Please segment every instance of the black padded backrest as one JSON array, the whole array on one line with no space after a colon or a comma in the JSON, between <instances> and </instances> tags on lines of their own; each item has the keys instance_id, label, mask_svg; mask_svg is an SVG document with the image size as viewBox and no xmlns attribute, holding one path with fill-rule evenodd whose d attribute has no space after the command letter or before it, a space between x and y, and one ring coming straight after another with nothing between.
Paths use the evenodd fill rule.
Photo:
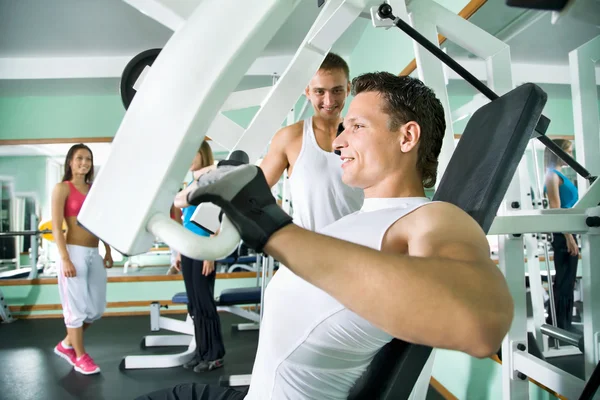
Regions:
<instances>
[{"instance_id":1,"label":"black padded backrest","mask_svg":"<svg viewBox=\"0 0 600 400\"><path fill-rule=\"evenodd\" d=\"M547 99L546 93L534 84L524 84L482 107L472 115L455 150L433 199L452 203L461 208L474 218L487 234L539 119ZM372 400L376 399L395 400L407 399L431 352L432 348L407 343L395 338L380 350L367 370L354 386L347 400Z\"/></svg>"},{"instance_id":2,"label":"black padded backrest","mask_svg":"<svg viewBox=\"0 0 600 400\"><path fill-rule=\"evenodd\" d=\"M433 199L452 203L465 211L475 219L487 234L529 141L548 97L538 86L529 83L516 88L490 103L477 110L470 119L449 163Z\"/></svg>"}]
</instances>

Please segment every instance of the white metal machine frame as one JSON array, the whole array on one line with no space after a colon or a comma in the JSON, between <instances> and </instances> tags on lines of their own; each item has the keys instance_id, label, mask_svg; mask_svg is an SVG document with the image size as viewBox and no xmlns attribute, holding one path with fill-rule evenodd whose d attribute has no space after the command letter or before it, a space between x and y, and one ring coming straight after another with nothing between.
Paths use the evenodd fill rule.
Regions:
<instances>
[{"instance_id":1,"label":"white metal machine frame","mask_svg":"<svg viewBox=\"0 0 600 400\"><path fill-rule=\"evenodd\" d=\"M584 381L528 353L527 348L527 321L525 299L523 239L526 243L532 300L541 298L541 282L537 254L538 242L529 234L543 232L568 232L581 235L582 263L583 270L582 285L582 295L584 302L584 342L585 378L589 378L600 359L599 333L600 315L598 295L591 289L600 285L600 275L591 264L600 256L597 252L600 244L600 228L592 223L589 218L600 216L600 184L597 180L592 184L579 176L580 201L571 209L533 210L529 207L512 210L507 209L497 217L489 231L489 235L499 235L499 249L500 267L506 275L515 303L515 317L510 331L504 340L502 348L503 360L503 399L525 399L529 397L529 384L527 377L570 399L578 398L585 385ZM600 36L570 53L570 62L575 122L575 140L578 159L596 177L600 171L598 153L600 149L600 140L594 69L595 60L600 59ZM535 334L539 344L542 335L539 330L543 313L534 303ZM520 204L532 205L522 194L529 192L529 181L519 168L522 178ZM516 190L507 194L506 204L518 204L519 197ZM562 354L573 353L567 349ZM546 257L547 264L551 261Z\"/></svg>"},{"instance_id":2,"label":"white metal machine frame","mask_svg":"<svg viewBox=\"0 0 600 400\"><path fill-rule=\"evenodd\" d=\"M234 0L203 0L185 23L178 28L154 63L129 108L114 140L111 154L96 180L78 218L82 225L122 253L130 255L146 252L156 236L187 257L203 259L216 259L228 255L239 242L239 236L226 217L219 235L212 239L200 238L169 219L167 212L191 158L209 129L213 140L227 148L245 150L252 162L259 157L334 43L355 20L370 11L374 27L391 27L391 21L379 21L374 10L382 1L366 0L328 0L286 70L268 94L248 128L244 131L219 113L225 106L228 97L259 53L289 16L300 0L262 0L258 2L242 2ZM573 210L558 212L534 211L522 188L527 172L525 162L521 164L490 233L500 236L500 267L504 272L514 299L517 316L503 344L504 398L528 398L528 383L519 378L519 373L524 373L557 392L575 394L583 382L527 354L523 246L522 233L552 230L584 233L583 248L584 264L584 299L591 304L596 300L591 288L598 278L591 268L592 249L598 248L600 236L585 224L585 217L598 214L598 186L594 185ZM438 32L485 60L488 66L488 84L499 96L513 88L509 46L431 0L412 1L407 8L403 0L388 0L396 15L413 26L436 45ZM440 158L440 174L444 172L454 148L451 119L442 63L419 45L415 44L419 77L435 90L445 107L448 130ZM586 370L598 361L597 312L588 308L586 312ZM420 380L428 383L432 356ZM585 59L584 49L576 53L573 60ZM585 70L583 62L577 62L578 74ZM213 36L203 35L207 26L211 26ZM215 41L211 37L228 37L228 41ZM236 35L230 35L231 25L236 27ZM597 151L586 146L582 151ZM587 97L582 95L579 101L583 103ZM147 140L165 137L169 140ZM267 90L257 89L263 96Z\"/></svg>"}]
</instances>

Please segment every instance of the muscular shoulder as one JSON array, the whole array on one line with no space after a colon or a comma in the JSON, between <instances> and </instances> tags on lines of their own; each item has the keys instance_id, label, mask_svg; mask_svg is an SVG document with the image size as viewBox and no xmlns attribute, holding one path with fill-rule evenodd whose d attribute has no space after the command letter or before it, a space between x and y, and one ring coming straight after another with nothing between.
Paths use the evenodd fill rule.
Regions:
<instances>
[{"instance_id":1,"label":"muscular shoulder","mask_svg":"<svg viewBox=\"0 0 600 400\"><path fill-rule=\"evenodd\" d=\"M422 229L429 230L431 229L450 228L454 230L462 230L463 228L474 229L483 232L475 220L462 209L451 203L440 201L436 201L421 207L408 216L408 219L417 219L425 224L419 224ZM455 226L455 228L450 227Z\"/></svg>"},{"instance_id":2,"label":"muscular shoulder","mask_svg":"<svg viewBox=\"0 0 600 400\"><path fill-rule=\"evenodd\" d=\"M470 248L472 252L467 258L478 258L482 257L489 258L489 245L485 234L477 222L464 211L451 203L443 202L433 202L417 209L412 213L397 221L390 230L396 239L408 246L408 253L417 256L429 256L448 252L452 253L454 248Z\"/></svg>"},{"instance_id":3,"label":"muscular shoulder","mask_svg":"<svg viewBox=\"0 0 600 400\"><path fill-rule=\"evenodd\" d=\"M273 142L282 145L288 145L294 142L302 139L303 129L303 120L293 124L285 127L281 129L275 134L273 138Z\"/></svg>"}]
</instances>

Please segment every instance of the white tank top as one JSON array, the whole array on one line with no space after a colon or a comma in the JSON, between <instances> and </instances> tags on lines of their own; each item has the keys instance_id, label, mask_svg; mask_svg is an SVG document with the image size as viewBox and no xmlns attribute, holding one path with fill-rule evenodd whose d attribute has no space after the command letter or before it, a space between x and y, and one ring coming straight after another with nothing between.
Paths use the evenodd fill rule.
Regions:
<instances>
[{"instance_id":1,"label":"white tank top","mask_svg":"<svg viewBox=\"0 0 600 400\"><path fill-rule=\"evenodd\" d=\"M328 152L319 147L313 130L312 117L304 120L303 128L302 147L289 179L294 223L308 230L315 231L330 224L344 216L360 209L364 198L363 190L348 186L342 182L342 162L340 157L332 152Z\"/></svg>"},{"instance_id":2,"label":"white tank top","mask_svg":"<svg viewBox=\"0 0 600 400\"><path fill-rule=\"evenodd\" d=\"M282 265L267 287L265 295L265 307L259 337L259 343L249 391L244 400L327 399L346 399L351 388L366 369L375 355L392 337L345 307L325 292L300 278ZM430 201L426 198L388 198L384 199L365 199L361 210L345 217L323 229L320 233L380 250L385 233L395 221Z\"/></svg>"}]
</instances>

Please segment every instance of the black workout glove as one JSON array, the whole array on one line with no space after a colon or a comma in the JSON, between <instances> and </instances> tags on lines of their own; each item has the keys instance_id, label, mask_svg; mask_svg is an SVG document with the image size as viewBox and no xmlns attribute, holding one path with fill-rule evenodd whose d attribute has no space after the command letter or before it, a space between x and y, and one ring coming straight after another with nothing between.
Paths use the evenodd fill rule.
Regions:
<instances>
[{"instance_id":1,"label":"black workout glove","mask_svg":"<svg viewBox=\"0 0 600 400\"><path fill-rule=\"evenodd\" d=\"M190 205L198 205L204 202L211 202L220 207L228 217L238 231L243 241L258 252L262 252L264 246L273 233L292 222L292 218L277 205L261 169L253 165L244 165L240 166L222 166L201 176L198 180L198 188L188 194L187 200Z\"/></svg>"}]
</instances>

